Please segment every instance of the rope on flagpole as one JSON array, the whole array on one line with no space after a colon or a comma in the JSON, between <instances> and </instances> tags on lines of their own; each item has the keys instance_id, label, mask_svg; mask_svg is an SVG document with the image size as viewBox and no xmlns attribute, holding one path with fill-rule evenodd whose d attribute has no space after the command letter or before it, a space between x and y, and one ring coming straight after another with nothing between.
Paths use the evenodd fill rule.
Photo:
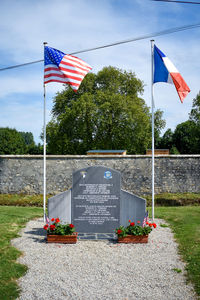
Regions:
<instances>
[{"instance_id":1,"label":"rope on flagpole","mask_svg":"<svg viewBox=\"0 0 200 300\"><path fill-rule=\"evenodd\" d=\"M187 1L175 0L152 0L150 1L154 1L157 2L155 1L159 2L157 1L164 2L174 3L189 4L195 4L199 5L200 3L200 2Z\"/></svg>"},{"instance_id":2,"label":"rope on flagpole","mask_svg":"<svg viewBox=\"0 0 200 300\"><path fill-rule=\"evenodd\" d=\"M153 84L154 66L154 40L151 40L151 65L152 81L151 90L151 94L152 102L151 100L152 116L152 220L154 220L154 173L155 169L154 160L154 110L155 106L154 101L154 88Z\"/></svg>"},{"instance_id":3,"label":"rope on flagpole","mask_svg":"<svg viewBox=\"0 0 200 300\"><path fill-rule=\"evenodd\" d=\"M43 84L44 88L44 100L43 117L44 124L43 127L44 127L43 130L43 211L44 223L46 220L46 90L45 83ZM44 50L47 43L48 42L44 42L43 44L44 46Z\"/></svg>"},{"instance_id":4,"label":"rope on flagpole","mask_svg":"<svg viewBox=\"0 0 200 300\"><path fill-rule=\"evenodd\" d=\"M177 27L165 30L158 32L156 32L141 36L138 37L125 40L101 46L87 49L73 52L68 54L72 55L87 52L101 49L119 45L127 43L141 40L155 37L173 33L183 31L200 27L200 23L195 23L197 24L192 24L180 27ZM31 62L3 68L0 68L0 71L3 71L16 68L25 66L41 62L42 62L45 60L43 59L40 60L39 60Z\"/></svg>"},{"instance_id":5,"label":"rope on flagpole","mask_svg":"<svg viewBox=\"0 0 200 300\"><path fill-rule=\"evenodd\" d=\"M45 60L43 59L39 60L30 62L17 65L7 67L3 68L0 69L0 71L3 71L16 68L25 66L38 63L41 62L43 62Z\"/></svg>"}]
</instances>

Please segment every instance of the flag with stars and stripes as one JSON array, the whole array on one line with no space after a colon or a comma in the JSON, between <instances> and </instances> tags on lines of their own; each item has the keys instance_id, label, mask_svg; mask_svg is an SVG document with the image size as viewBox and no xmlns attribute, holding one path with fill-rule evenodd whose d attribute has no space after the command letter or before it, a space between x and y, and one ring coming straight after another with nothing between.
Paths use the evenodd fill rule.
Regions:
<instances>
[{"instance_id":1,"label":"flag with stars and stripes","mask_svg":"<svg viewBox=\"0 0 200 300\"><path fill-rule=\"evenodd\" d=\"M146 211L143 222L142 227L145 227L146 226L146 222L149 222L148 211Z\"/></svg>"},{"instance_id":2,"label":"flag with stars and stripes","mask_svg":"<svg viewBox=\"0 0 200 300\"><path fill-rule=\"evenodd\" d=\"M82 81L85 76L92 68L92 67L82 60L74 56L66 54L56 49L46 46L44 48L44 84L51 82L58 82L62 83L69 84L76 93Z\"/></svg>"},{"instance_id":3,"label":"flag with stars and stripes","mask_svg":"<svg viewBox=\"0 0 200 300\"><path fill-rule=\"evenodd\" d=\"M50 224L50 221L45 212L45 219L47 224Z\"/></svg>"}]
</instances>

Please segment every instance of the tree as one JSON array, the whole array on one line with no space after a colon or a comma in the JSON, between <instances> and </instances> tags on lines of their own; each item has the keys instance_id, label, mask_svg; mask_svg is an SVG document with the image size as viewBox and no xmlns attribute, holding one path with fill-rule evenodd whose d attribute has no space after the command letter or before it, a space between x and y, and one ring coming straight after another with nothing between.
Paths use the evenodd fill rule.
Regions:
<instances>
[{"instance_id":1,"label":"tree","mask_svg":"<svg viewBox=\"0 0 200 300\"><path fill-rule=\"evenodd\" d=\"M200 125L200 93L198 93L196 97L196 98L193 99L193 105L191 111L189 115L189 119L199 125Z\"/></svg>"},{"instance_id":2,"label":"tree","mask_svg":"<svg viewBox=\"0 0 200 300\"><path fill-rule=\"evenodd\" d=\"M195 154L199 153L199 142L198 127L195 123L194 121L189 120L187 121L182 123L178 125L177 126L174 132L173 137L173 143L181 154Z\"/></svg>"},{"instance_id":3,"label":"tree","mask_svg":"<svg viewBox=\"0 0 200 300\"><path fill-rule=\"evenodd\" d=\"M31 154L36 155L43 154L43 146L39 143L40 144L35 144L33 134L30 132L19 132L22 136L25 142L26 146L25 153L23 154L27 153L25 154Z\"/></svg>"},{"instance_id":4,"label":"tree","mask_svg":"<svg viewBox=\"0 0 200 300\"><path fill-rule=\"evenodd\" d=\"M174 146L173 143L174 142L173 139L173 133L171 129L167 129L167 130L164 134L160 139L159 148L162 149L170 149Z\"/></svg>"},{"instance_id":5,"label":"tree","mask_svg":"<svg viewBox=\"0 0 200 300\"><path fill-rule=\"evenodd\" d=\"M180 153L176 147L175 146L171 146L173 147L170 149L170 154L179 155Z\"/></svg>"},{"instance_id":6,"label":"tree","mask_svg":"<svg viewBox=\"0 0 200 300\"><path fill-rule=\"evenodd\" d=\"M66 86L64 90L56 95L54 99L53 113L53 117L47 126L47 140L49 153L54 154L84 154L91 149L126 149L130 153L144 153L148 146L151 140L151 116L149 110L144 100L138 96L143 93L143 84L141 80L137 79L134 73L120 70L111 66L104 68L96 74L90 73L84 79L79 89L78 93L74 93L70 87ZM158 128L163 126L161 117L163 113L156 112L156 130L159 132Z\"/></svg>"},{"instance_id":7,"label":"tree","mask_svg":"<svg viewBox=\"0 0 200 300\"><path fill-rule=\"evenodd\" d=\"M26 145L24 140L21 134L15 129L12 129L7 127L5 128L0 128L0 154L24 154L26 151Z\"/></svg>"},{"instance_id":8,"label":"tree","mask_svg":"<svg viewBox=\"0 0 200 300\"><path fill-rule=\"evenodd\" d=\"M29 145L34 145L35 144L33 136L34 135L30 132L19 132L22 136L24 140L26 145L31 146Z\"/></svg>"},{"instance_id":9,"label":"tree","mask_svg":"<svg viewBox=\"0 0 200 300\"><path fill-rule=\"evenodd\" d=\"M193 105L191 111L189 115L189 120L194 122L196 126L195 125L195 129L193 133L193 137L195 140L195 153L196 153L200 154L200 92L199 92L196 97L197 98L193 99Z\"/></svg>"},{"instance_id":10,"label":"tree","mask_svg":"<svg viewBox=\"0 0 200 300\"><path fill-rule=\"evenodd\" d=\"M29 145L27 151L28 154L37 155L42 155L43 153L43 147L39 142L36 146L35 142L34 144Z\"/></svg>"},{"instance_id":11,"label":"tree","mask_svg":"<svg viewBox=\"0 0 200 300\"><path fill-rule=\"evenodd\" d=\"M34 141L33 134L30 132L19 132L15 129L12 129L7 127L5 128L0 128L0 154L43 154L43 148L40 144L36 145Z\"/></svg>"},{"instance_id":12,"label":"tree","mask_svg":"<svg viewBox=\"0 0 200 300\"><path fill-rule=\"evenodd\" d=\"M164 133L162 137L160 137L158 147L158 149L169 149L170 154L180 154L180 153L176 147L174 139L174 134L171 129L167 129L165 133Z\"/></svg>"},{"instance_id":13,"label":"tree","mask_svg":"<svg viewBox=\"0 0 200 300\"><path fill-rule=\"evenodd\" d=\"M162 119L163 113L161 110L157 110L154 114L154 134L155 144L155 148L160 148L160 146L161 136L160 138L161 131L165 126L166 125L166 121ZM149 145L149 148L153 147L151 146L153 145Z\"/></svg>"},{"instance_id":14,"label":"tree","mask_svg":"<svg viewBox=\"0 0 200 300\"><path fill-rule=\"evenodd\" d=\"M199 154L200 152L200 92L193 101L193 105L191 111L189 115L189 120L180 124L178 124L174 132L174 133L169 129L167 130L163 136L163 137L157 139L157 143L159 148L165 148L170 149L170 153L173 154Z\"/></svg>"},{"instance_id":15,"label":"tree","mask_svg":"<svg viewBox=\"0 0 200 300\"><path fill-rule=\"evenodd\" d=\"M36 143L34 141L33 134L30 132L19 132L24 140L24 141L26 145L26 147L24 151L25 151L24 154L26 153L27 154L39 154L37 153L38 151L38 146L34 144Z\"/></svg>"}]
</instances>

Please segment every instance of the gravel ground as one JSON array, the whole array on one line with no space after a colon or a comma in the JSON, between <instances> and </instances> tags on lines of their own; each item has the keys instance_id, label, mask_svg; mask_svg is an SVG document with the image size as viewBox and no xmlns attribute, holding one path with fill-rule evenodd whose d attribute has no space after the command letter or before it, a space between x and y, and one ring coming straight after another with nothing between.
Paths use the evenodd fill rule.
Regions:
<instances>
[{"instance_id":1,"label":"gravel ground","mask_svg":"<svg viewBox=\"0 0 200 300\"><path fill-rule=\"evenodd\" d=\"M177 253L177 245L173 239L173 235L169 227L160 227L159 224L164 223L164 220L155 220L158 225L156 229L151 232L148 244L119 244L106 240L93 241L83 240L74 245L54 244L47 244L45 240L45 233L43 229L43 220L38 220L30 221L22 232L20 237L12 241L12 244L24 253L18 261L25 264L29 267L27 274L18 281L19 285L22 291L19 300L47 300L80 300L107 300L111 299L118 300L137 300L154 299L152 300L196 299L195 294L191 285L186 285L186 279L184 275L184 265ZM173 268L182 269L181 273L174 272Z\"/></svg>"}]
</instances>

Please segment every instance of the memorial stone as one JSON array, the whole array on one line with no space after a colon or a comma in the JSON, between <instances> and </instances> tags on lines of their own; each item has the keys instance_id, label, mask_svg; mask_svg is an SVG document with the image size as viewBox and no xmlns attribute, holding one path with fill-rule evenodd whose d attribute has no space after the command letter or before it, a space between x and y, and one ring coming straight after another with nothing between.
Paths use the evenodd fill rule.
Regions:
<instances>
[{"instance_id":1,"label":"memorial stone","mask_svg":"<svg viewBox=\"0 0 200 300\"><path fill-rule=\"evenodd\" d=\"M96 166L94 167L90 167L79 170L73 173L72 196L72 222L75 226L78 232L83 233L112 233L120 224L120 197L121 193L120 182L120 172L112 169L101 166Z\"/></svg>"},{"instance_id":2,"label":"memorial stone","mask_svg":"<svg viewBox=\"0 0 200 300\"><path fill-rule=\"evenodd\" d=\"M80 238L88 237L97 239L102 238L108 238L114 235L115 229L121 225L127 226L129 219L134 222L140 221L141 226L144 219L146 208L146 200L133 194L121 189L121 174L116 170L102 166L94 166L78 170L73 173L72 188L48 199L48 214L49 218L60 218L62 223L73 223L75 226Z\"/></svg>"}]
</instances>

